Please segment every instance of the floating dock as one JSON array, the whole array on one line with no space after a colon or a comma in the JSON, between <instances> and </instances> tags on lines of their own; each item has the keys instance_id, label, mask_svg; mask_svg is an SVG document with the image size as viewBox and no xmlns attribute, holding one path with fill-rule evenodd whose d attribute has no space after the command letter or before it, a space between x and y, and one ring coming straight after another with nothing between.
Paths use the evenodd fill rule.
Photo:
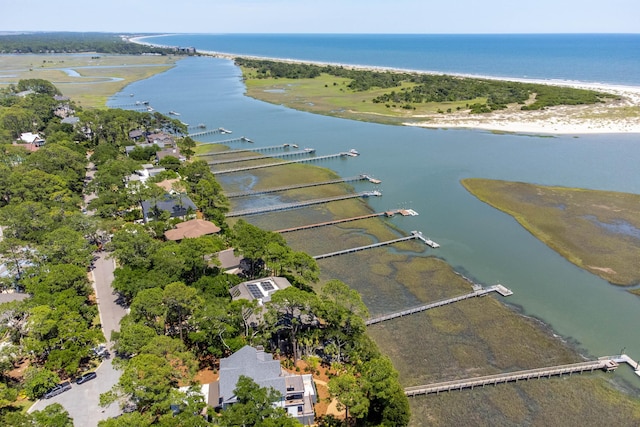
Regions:
<instances>
[{"instance_id":1,"label":"floating dock","mask_svg":"<svg viewBox=\"0 0 640 427\"><path fill-rule=\"evenodd\" d=\"M512 295L514 293L502 285L499 284L485 288L476 289L470 293L451 298L445 299L435 302L400 311L371 318L365 321L365 325L367 326L402 317L450 304L460 301L472 298L483 296L491 292L496 292L504 297Z\"/></svg>"},{"instance_id":2,"label":"floating dock","mask_svg":"<svg viewBox=\"0 0 640 427\"><path fill-rule=\"evenodd\" d=\"M255 208L231 212L224 215L227 217L234 217L265 213L299 208L336 201L345 200L355 198L364 197L381 196L381 193L377 191L366 191L358 193L350 194L345 195L305 201Z\"/></svg>"}]
</instances>

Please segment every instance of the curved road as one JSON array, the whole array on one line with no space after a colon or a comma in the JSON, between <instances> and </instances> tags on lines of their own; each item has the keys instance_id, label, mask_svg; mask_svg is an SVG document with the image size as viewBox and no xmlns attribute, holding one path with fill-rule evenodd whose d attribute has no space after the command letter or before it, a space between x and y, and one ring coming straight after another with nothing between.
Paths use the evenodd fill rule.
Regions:
<instances>
[{"instance_id":1,"label":"curved road","mask_svg":"<svg viewBox=\"0 0 640 427\"><path fill-rule=\"evenodd\" d=\"M73 384L72 389L50 399L43 399L36 402L28 411L41 410L53 403L60 403L69 413L76 427L90 427L97 426L99 421L119 415L121 411L117 403L113 404L106 408L100 408L99 403L100 394L108 391L118 382L121 372L113 368L111 358L102 362L96 371L97 378L81 385ZM126 314L125 309L116 303L117 297L113 292L111 285L115 268L114 261L101 252L95 262L95 267L92 273L94 290L95 290L103 332L107 340L107 345L110 350L112 344L110 340L112 331L118 331L120 319Z\"/></svg>"}]
</instances>

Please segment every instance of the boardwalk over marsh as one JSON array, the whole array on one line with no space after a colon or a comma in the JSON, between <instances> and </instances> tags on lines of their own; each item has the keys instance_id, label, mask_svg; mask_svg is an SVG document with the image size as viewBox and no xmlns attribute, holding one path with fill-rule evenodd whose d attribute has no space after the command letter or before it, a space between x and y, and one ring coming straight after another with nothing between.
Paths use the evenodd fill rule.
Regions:
<instances>
[{"instance_id":1,"label":"boardwalk over marsh","mask_svg":"<svg viewBox=\"0 0 640 427\"><path fill-rule=\"evenodd\" d=\"M437 394L441 392L468 389L511 382L517 382L523 380L547 378L554 376L561 376L567 374L590 372L597 370L604 370L608 372L614 370L618 367L618 363L611 358L605 358L594 361L582 362L571 364L532 369L493 375L435 383L434 384L409 387L404 389L406 395L410 397L429 394Z\"/></svg>"},{"instance_id":2,"label":"boardwalk over marsh","mask_svg":"<svg viewBox=\"0 0 640 427\"><path fill-rule=\"evenodd\" d=\"M503 296L508 296L514 293L502 285L499 284L484 288L477 289L467 294L441 300L400 311L386 314L368 319L364 322L367 326L379 323L393 319L421 312L438 307L454 303L460 301L472 298L483 296L491 292L496 292Z\"/></svg>"},{"instance_id":3,"label":"boardwalk over marsh","mask_svg":"<svg viewBox=\"0 0 640 427\"><path fill-rule=\"evenodd\" d=\"M306 201L289 203L248 209L230 212L224 215L227 217L233 217L250 215L278 211L286 210L304 207L336 201L344 200L361 197L381 196L381 193L377 191L365 191L357 193L311 200Z\"/></svg>"}]
</instances>

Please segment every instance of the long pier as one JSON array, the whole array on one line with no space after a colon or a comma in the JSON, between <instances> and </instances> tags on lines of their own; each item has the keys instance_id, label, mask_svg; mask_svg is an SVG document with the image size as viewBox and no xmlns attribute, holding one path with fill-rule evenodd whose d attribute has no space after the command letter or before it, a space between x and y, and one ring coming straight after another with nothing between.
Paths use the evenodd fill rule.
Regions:
<instances>
[{"instance_id":1,"label":"long pier","mask_svg":"<svg viewBox=\"0 0 640 427\"><path fill-rule=\"evenodd\" d=\"M285 157L289 157L305 155L309 155L315 153L315 149L310 148L306 149L292 152L269 155L257 155L216 161L209 161L206 163L210 166L247 161L265 159L279 159Z\"/></svg>"},{"instance_id":2,"label":"long pier","mask_svg":"<svg viewBox=\"0 0 640 427\"><path fill-rule=\"evenodd\" d=\"M341 152L343 153L339 153L321 156L317 156L309 158L303 159L291 160L274 163L268 163L259 165L249 166L219 171L212 171L213 175L218 175L230 173L240 172L257 169L271 167L287 165L287 164L304 163L342 157L346 157L353 156L345 152Z\"/></svg>"},{"instance_id":3,"label":"long pier","mask_svg":"<svg viewBox=\"0 0 640 427\"><path fill-rule=\"evenodd\" d=\"M398 213L404 216L413 216L417 215L417 212L410 210L399 209L390 211L375 213L364 215L317 223L294 227L273 231L279 233L285 233L328 226L342 223L366 219L383 216L393 216Z\"/></svg>"},{"instance_id":4,"label":"long pier","mask_svg":"<svg viewBox=\"0 0 640 427\"><path fill-rule=\"evenodd\" d=\"M251 196L266 194L304 188L327 185L349 182L369 180L368 176L364 175L360 175L358 176L330 180L326 181L292 185L272 188L271 189L257 190L230 193L226 194L226 198L233 198Z\"/></svg>"},{"instance_id":5,"label":"long pier","mask_svg":"<svg viewBox=\"0 0 640 427\"><path fill-rule=\"evenodd\" d=\"M211 153L199 153L195 156L206 157L211 157L223 155L227 155L246 152L257 152L270 151L280 149L284 149L290 147L290 144L284 144L280 145L272 146L241 149L233 149L222 151L215 152ZM207 144L206 142L201 144ZM242 139L241 137L237 140ZM232 141L237 141L235 140L229 140Z\"/></svg>"},{"instance_id":6,"label":"long pier","mask_svg":"<svg viewBox=\"0 0 640 427\"><path fill-rule=\"evenodd\" d=\"M393 244L410 240L418 239L424 241L420 232L416 231L412 231L410 235L408 236L363 246L356 247L324 254L318 255L312 257L313 259L318 260L351 253L374 248L385 246Z\"/></svg>"},{"instance_id":7,"label":"long pier","mask_svg":"<svg viewBox=\"0 0 640 427\"><path fill-rule=\"evenodd\" d=\"M258 214L293 209L331 202L361 197L381 196L381 193L377 191L365 191L357 193L311 200L300 202L289 203L264 207L248 209L232 212L225 214L226 217L234 217Z\"/></svg>"},{"instance_id":8,"label":"long pier","mask_svg":"<svg viewBox=\"0 0 640 427\"><path fill-rule=\"evenodd\" d=\"M462 295L415 307L401 311L391 313L371 318L365 321L365 325L371 325L421 312L434 308L454 303L460 301L472 298L483 296L491 292L496 292L505 297L513 294L514 293L502 285L499 284L484 288L477 289L467 294Z\"/></svg>"},{"instance_id":9,"label":"long pier","mask_svg":"<svg viewBox=\"0 0 640 427\"><path fill-rule=\"evenodd\" d=\"M220 144L224 145L239 142L254 142L251 140L243 136L243 137L229 139L217 141L197 142L196 144L197 146L202 145ZM208 154L203 154L206 155Z\"/></svg>"},{"instance_id":10,"label":"long pier","mask_svg":"<svg viewBox=\"0 0 640 427\"><path fill-rule=\"evenodd\" d=\"M193 133L186 135L192 138L196 138L202 136L218 134L230 134L233 132L231 131L220 127L218 128L204 131Z\"/></svg>"},{"instance_id":11,"label":"long pier","mask_svg":"<svg viewBox=\"0 0 640 427\"><path fill-rule=\"evenodd\" d=\"M604 358L594 361L581 362L572 364L518 371L509 373L492 375L437 383L427 385L408 387L404 389L406 395L410 397L421 395L434 394L447 391L470 389L503 383L516 382L522 380L549 378L553 376L561 376L567 374L590 372L597 370L603 370L608 372L614 370L618 367L618 363L612 358Z\"/></svg>"}]
</instances>

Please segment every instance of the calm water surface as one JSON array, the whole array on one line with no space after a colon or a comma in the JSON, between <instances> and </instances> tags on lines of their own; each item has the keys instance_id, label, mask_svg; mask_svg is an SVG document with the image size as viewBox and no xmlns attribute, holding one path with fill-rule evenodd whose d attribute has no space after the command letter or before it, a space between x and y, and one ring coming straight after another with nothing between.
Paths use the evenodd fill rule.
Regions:
<instances>
[{"instance_id":1,"label":"calm water surface","mask_svg":"<svg viewBox=\"0 0 640 427\"><path fill-rule=\"evenodd\" d=\"M367 172L384 181L379 187L384 196L369 200L375 211L400 207L411 207L420 213L418 217L393 219L402 230L420 230L442 245L437 254L459 271L481 283L488 284L502 283L515 292L506 302L520 306L525 313L543 319L560 335L574 341L591 356L616 354L623 348L633 357L640 360L640 328L632 327L640 318L640 299L572 265L528 233L510 217L477 200L460 185L460 180L470 176L545 184L640 193L640 179L637 162L640 157L640 142L637 135L561 137L550 138L510 135L495 135L487 132L458 130L431 130L370 124L315 115L268 104L245 97L239 71L230 61L210 58L191 58L180 61L172 70L129 86L110 101L110 105L130 104L132 100L148 100L156 110L165 113L173 110L181 113L180 119L191 124L205 123L208 128L221 127L233 130L233 137L248 136L259 146L293 143L317 149L318 156L356 148L361 157L320 162L345 177ZM357 184L356 190L371 189L371 184Z\"/></svg>"}]
</instances>

